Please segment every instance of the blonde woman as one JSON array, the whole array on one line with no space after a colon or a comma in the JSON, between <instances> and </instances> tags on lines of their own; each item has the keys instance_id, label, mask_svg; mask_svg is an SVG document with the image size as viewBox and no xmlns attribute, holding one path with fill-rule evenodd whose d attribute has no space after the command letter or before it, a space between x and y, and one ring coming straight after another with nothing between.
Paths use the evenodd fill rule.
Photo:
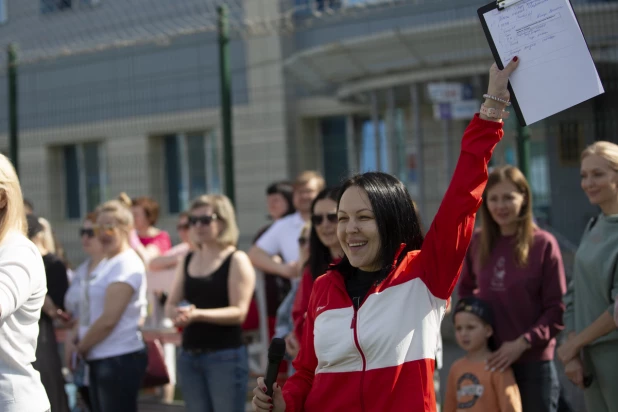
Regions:
<instances>
[{"instance_id":1,"label":"blonde woman","mask_svg":"<svg viewBox=\"0 0 618 412\"><path fill-rule=\"evenodd\" d=\"M146 281L144 264L138 255L129 245L129 238L133 225L133 216L129 208L115 199L103 204L97 211L98 215L95 231L107 260L90 273L80 306L78 354L87 360L89 367L89 378L92 412L137 412L138 394L147 364L147 356L144 342L139 328L142 311L146 304Z\"/></svg>"},{"instance_id":2,"label":"blonde woman","mask_svg":"<svg viewBox=\"0 0 618 412\"><path fill-rule=\"evenodd\" d=\"M565 321L568 340L558 350L558 355L565 366L566 373L570 380L580 387L585 388L584 394L587 411L602 412L616 411L618 404L618 392L615 387L618 380L618 331L613 317L616 309L615 303L618 287L618 145L609 142L599 141L585 149L581 157L581 185L591 204L599 206L601 213L590 221L585 231L575 257L573 278L565 297L566 308ZM583 354L583 364L580 358Z\"/></svg>"},{"instance_id":3,"label":"blonde woman","mask_svg":"<svg viewBox=\"0 0 618 412\"><path fill-rule=\"evenodd\" d=\"M50 404L38 373L31 364L34 362L39 330L38 324L47 291L45 270L41 256L36 246L25 236L27 228L21 187L15 171L9 160L0 153L0 409L4 412L44 412L50 410Z\"/></svg>"},{"instance_id":4,"label":"blonde woman","mask_svg":"<svg viewBox=\"0 0 618 412\"><path fill-rule=\"evenodd\" d=\"M177 270L171 293L166 304L167 316L171 318L176 326L183 328L182 350L178 360L178 378L188 412L244 412L247 387L248 367L248 357L246 348L243 343L241 325L245 319L254 290L255 272L247 255L236 247L239 234L233 207L228 198L222 195L206 195L198 198L192 203L189 212L190 237L197 250L188 254ZM177 307L185 300L189 305Z\"/></svg>"}]
</instances>

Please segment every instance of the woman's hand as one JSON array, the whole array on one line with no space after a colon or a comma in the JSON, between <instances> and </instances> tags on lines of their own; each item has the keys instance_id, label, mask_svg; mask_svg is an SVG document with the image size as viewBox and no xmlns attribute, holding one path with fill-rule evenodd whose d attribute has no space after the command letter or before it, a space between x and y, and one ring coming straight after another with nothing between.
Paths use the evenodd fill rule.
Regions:
<instances>
[{"instance_id":1,"label":"woman's hand","mask_svg":"<svg viewBox=\"0 0 618 412\"><path fill-rule=\"evenodd\" d=\"M581 349L577 343L576 338L572 337L569 339L558 348L557 354L561 362L566 365L570 361L578 356Z\"/></svg>"},{"instance_id":2,"label":"woman's hand","mask_svg":"<svg viewBox=\"0 0 618 412\"><path fill-rule=\"evenodd\" d=\"M500 70L495 63L491 66L489 76L489 82L487 94L509 101L510 99L510 94L507 87L510 76L519 64L519 60L516 55L507 65L504 70Z\"/></svg>"},{"instance_id":3,"label":"woman's hand","mask_svg":"<svg viewBox=\"0 0 618 412\"><path fill-rule=\"evenodd\" d=\"M195 305L188 306L176 308L176 315L173 322L176 327L186 327L194 320L195 310L196 309Z\"/></svg>"},{"instance_id":4,"label":"woman's hand","mask_svg":"<svg viewBox=\"0 0 618 412\"><path fill-rule=\"evenodd\" d=\"M584 370L582 361L577 357L570 360L565 366L565 374L570 381L577 386L582 389L584 389Z\"/></svg>"},{"instance_id":5,"label":"woman's hand","mask_svg":"<svg viewBox=\"0 0 618 412\"><path fill-rule=\"evenodd\" d=\"M281 389L277 383L273 383L273 396L271 399L266 393L267 389L262 376L257 379L257 386L253 391L254 395L252 402L253 411L258 412L285 412L286 406Z\"/></svg>"},{"instance_id":6,"label":"woman's hand","mask_svg":"<svg viewBox=\"0 0 618 412\"><path fill-rule=\"evenodd\" d=\"M75 347L75 349L77 356L83 358L85 360L88 352L81 344L81 342L78 342Z\"/></svg>"},{"instance_id":7,"label":"woman's hand","mask_svg":"<svg viewBox=\"0 0 618 412\"><path fill-rule=\"evenodd\" d=\"M510 101L510 94L508 90L508 81L511 74L517 67L519 63L518 57L516 55L503 70L500 70L495 63L491 66L489 76L489 82L487 94L505 101ZM484 103L484 106L502 112L507 106L506 104L496 100L487 98ZM480 114L480 119L497 122L502 122L501 118L488 117L484 114Z\"/></svg>"},{"instance_id":8,"label":"woman's hand","mask_svg":"<svg viewBox=\"0 0 618 412\"><path fill-rule=\"evenodd\" d=\"M498 370L502 372L509 367L520 358L527 348L527 344L521 337L513 341L503 343L497 351L490 355L487 361L486 369L493 371Z\"/></svg>"}]
</instances>

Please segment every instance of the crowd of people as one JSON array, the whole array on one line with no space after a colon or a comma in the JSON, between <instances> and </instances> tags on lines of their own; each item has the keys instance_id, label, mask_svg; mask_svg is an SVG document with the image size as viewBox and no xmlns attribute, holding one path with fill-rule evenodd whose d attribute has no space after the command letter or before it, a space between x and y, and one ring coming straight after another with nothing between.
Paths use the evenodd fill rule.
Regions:
<instances>
[{"instance_id":1,"label":"crowd of people","mask_svg":"<svg viewBox=\"0 0 618 412\"><path fill-rule=\"evenodd\" d=\"M440 367L441 323L452 312L457 342L467 355L450 366L442 411L568 412L553 357L563 363L568 378L583 390L588 412L618 411L618 392L613 389L618 377L618 303L618 145L599 141L583 151L581 165L582 190L602 212L588 224L576 255L573 277L568 284L557 239L534 223L531 189L524 175L512 165L487 170L493 150L503 136L501 120L509 98L506 82L518 63L516 58L502 71L492 66L485 104L463 134L460 156L451 182L433 222L426 231L405 185L391 175L375 171L350 177L337 187L327 187L319 172L302 171L293 182L275 182L265 190L270 224L258 231L247 254L238 249L239 233L234 207L226 196L218 194L199 195L177 219L179 243L173 247L170 234L156 227L160 208L152 198L121 195L100 205L84 218L79 233L86 260L73 270L46 220L36 215L31 204L23 199L17 175L8 159L0 154L0 409L9 412L70 411L62 366L68 367L78 388L83 409L94 412L135 412L153 354L142 331L144 327L177 328L183 336L179 350L169 342L162 349L169 382L161 390L162 401L171 402L178 384L188 412L240 412L245 410L249 364L245 332L259 327L255 290L257 269L263 274L269 336L286 339L286 358L270 397L263 378L258 378L251 403L254 411L436 411L439 395L435 371ZM68 330L62 357L56 337L58 326ZM480 226L475 219L480 207Z\"/></svg>"}]
</instances>

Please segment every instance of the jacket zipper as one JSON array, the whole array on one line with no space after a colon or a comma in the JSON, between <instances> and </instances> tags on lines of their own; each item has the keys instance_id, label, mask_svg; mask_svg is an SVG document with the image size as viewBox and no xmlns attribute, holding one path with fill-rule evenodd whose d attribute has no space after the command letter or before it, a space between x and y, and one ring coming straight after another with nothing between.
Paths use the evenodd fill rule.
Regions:
<instances>
[{"instance_id":1,"label":"jacket zipper","mask_svg":"<svg viewBox=\"0 0 618 412\"><path fill-rule=\"evenodd\" d=\"M354 339L356 347L360 354L362 359L362 368L360 386L360 397L361 411L365 411L363 396L364 377L366 369L366 359L359 342L357 325L358 311L360 307L360 297L355 297L354 300L356 304L354 304L354 314L352 320L351 327L354 331Z\"/></svg>"}]
</instances>

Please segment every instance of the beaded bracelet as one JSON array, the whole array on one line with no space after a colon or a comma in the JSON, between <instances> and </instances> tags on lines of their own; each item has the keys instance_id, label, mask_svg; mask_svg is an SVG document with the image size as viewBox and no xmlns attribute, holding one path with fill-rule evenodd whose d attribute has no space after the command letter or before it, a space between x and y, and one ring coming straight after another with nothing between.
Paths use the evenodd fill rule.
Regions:
<instances>
[{"instance_id":1,"label":"beaded bracelet","mask_svg":"<svg viewBox=\"0 0 618 412\"><path fill-rule=\"evenodd\" d=\"M511 102L501 98L487 94L485 94L484 93L483 98L493 100L506 105L506 106L510 106L511 104Z\"/></svg>"}]
</instances>

